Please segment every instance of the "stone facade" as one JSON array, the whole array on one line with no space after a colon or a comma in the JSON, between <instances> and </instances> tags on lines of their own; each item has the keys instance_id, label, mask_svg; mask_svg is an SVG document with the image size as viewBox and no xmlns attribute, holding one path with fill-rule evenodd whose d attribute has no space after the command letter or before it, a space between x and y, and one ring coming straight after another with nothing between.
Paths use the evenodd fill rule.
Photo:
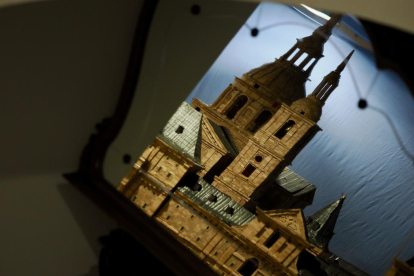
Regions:
<instances>
[{"instance_id":1,"label":"stone facade","mask_svg":"<svg viewBox=\"0 0 414 276\"><path fill-rule=\"evenodd\" d=\"M348 264L332 261L333 255L328 251L328 245L345 196L305 220L302 209L311 204L316 188L287 167L320 129L317 122L322 114L322 107L333 90L338 86L340 75L350 56L334 71L327 76L310 96L305 97L304 84L317 62L322 56L323 46L340 17L334 15L325 25L317 29L311 36L301 39L284 55L275 61L249 71L229 85L210 107L195 98L191 105L183 103L169 121L163 130L146 149L131 171L121 182L119 190L144 212L162 224L175 237L220 275L330 275L327 271L343 271L334 275L367 275L356 269L351 271Z\"/></svg>"}]
</instances>

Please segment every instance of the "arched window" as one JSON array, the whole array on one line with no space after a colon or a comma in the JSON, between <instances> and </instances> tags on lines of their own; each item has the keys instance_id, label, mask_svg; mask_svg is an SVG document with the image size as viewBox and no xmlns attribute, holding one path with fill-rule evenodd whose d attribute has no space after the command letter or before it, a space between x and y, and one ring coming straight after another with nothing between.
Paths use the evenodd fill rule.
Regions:
<instances>
[{"instance_id":1,"label":"arched window","mask_svg":"<svg viewBox=\"0 0 414 276\"><path fill-rule=\"evenodd\" d=\"M263 110L256 119L252 122L250 124L248 127L248 131L249 131L252 133L254 133L262 126L271 118L272 114L271 112L267 110Z\"/></svg>"},{"instance_id":2,"label":"arched window","mask_svg":"<svg viewBox=\"0 0 414 276\"><path fill-rule=\"evenodd\" d=\"M290 120L282 126L276 133L275 136L280 139L282 139L289 131L295 124L296 123L292 120Z\"/></svg>"},{"instance_id":3,"label":"arched window","mask_svg":"<svg viewBox=\"0 0 414 276\"><path fill-rule=\"evenodd\" d=\"M227 118L232 119L233 119L238 112L246 103L248 99L246 96L242 95L237 98L228 110L226 114Z\"/></svg>"},{"instance_id":4,"label":"arched window","mask_svg":"<svg viewBox=\"0 0 414 276\"><path fill-rule=\"evenodd\" d=\"M259 266L259 262L258 259L254 258L251 258L244 262L244 264L238 269L238 273L239 273L244 276L250 276L257 270Z\"/></svg>"}]
</instances>

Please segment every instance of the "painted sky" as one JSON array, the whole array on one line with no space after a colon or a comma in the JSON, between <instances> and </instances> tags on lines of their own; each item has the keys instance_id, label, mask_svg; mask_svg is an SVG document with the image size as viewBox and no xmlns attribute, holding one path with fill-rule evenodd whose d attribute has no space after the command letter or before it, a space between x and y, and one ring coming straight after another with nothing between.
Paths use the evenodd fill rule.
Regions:
<instances>
[{"instance_id":1,"label":"painted sky","mask_svg":"<svg viewBox=\"0 0 414 276\"><path fill-rule=\"evenodd\" d=\"M390 71L380 71L376 69L373 56L357 48L350 62L342 74L340 85L330 97L323 109L323 115L318 125L323 129L298 156L290 168L318 187L313 205L305 209L305 215L309 215L340 197L343 192L347 197L335 230L336 234L330 244L331 251L349 261L372 275L383 275L391 266L392 257L397 256L404 260L414 255L414 164L402 151L386 118L372 107L384 111L392 121L408 151L414 155L414 100L407 87L397 74ZM191 98L195 97L210 105L228 85L233 82L234 76L240 77L243 73L279 57L294 45L296 39L310 35L317 25L289 7L277 4L264 3L260 5L247 21L248 26L263 28L270 25L275 26L261 31L257 37L251 37L248 27L242 27L186 100L191 103ZM325 46L324 58L320 60L306 85L307 93L309 95L327 73L333 70L354 47L337 37L332 36ZM357 103L359 99L357 86L363 98L367 98L370 109L358 110ZM351 74L355 76L356 82L352 80Z\"/></svg>"}]
</instances>

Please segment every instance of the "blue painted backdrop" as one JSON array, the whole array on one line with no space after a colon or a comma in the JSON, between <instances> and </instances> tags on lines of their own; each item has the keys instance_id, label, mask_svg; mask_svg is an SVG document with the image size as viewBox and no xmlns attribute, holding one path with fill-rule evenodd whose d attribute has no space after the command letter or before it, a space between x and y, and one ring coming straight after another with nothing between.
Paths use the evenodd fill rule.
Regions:
<instances>
[{"instance_id":1,"label":"blue painted backdrop","mask_svg":"<svg viewBox=\"0 0 414 276\"><path fill-rule=\"evenodd\" d=\"M414 164L402 151L385 117L373 108L362 110L357 107L358 98L357 85L363 98L367 98L369 106L385 111L393 122L409 152L414 153L413 137L414 133L414 100L406 86L396 73L381 70L371 89L368 89L377 73L373 56L369 53L357 49L343 74L340 85L326 103L319 125L323 129L299 155L294 161L291 168L316 186L317 190L313 205L305 209L305 215L309 215L337 199L344 193L347 197L335 230L336 234L330 245L331 251L351 262L372 275L382 275L390 268L393 256L397 256L405 260L414 255ZM240 76L251 69L271 61L285 53L295 43L296 39L310 35L317 25L287 6L266 3L261 5L252 15L247 22L249 26L261 28L275 24L276 26L260 32L257 37L251 37L248 27L242 27L217 60L188 97L188 103L195 96L210 105L228 85L233 82L234 76ZM325 75L332 71L354 47L333 35L325 46L324 58L319 62L306 86L307 94L311 93ZM355 77L356 83L352 81L351 72Z\"/></svg>"}]
</instances>

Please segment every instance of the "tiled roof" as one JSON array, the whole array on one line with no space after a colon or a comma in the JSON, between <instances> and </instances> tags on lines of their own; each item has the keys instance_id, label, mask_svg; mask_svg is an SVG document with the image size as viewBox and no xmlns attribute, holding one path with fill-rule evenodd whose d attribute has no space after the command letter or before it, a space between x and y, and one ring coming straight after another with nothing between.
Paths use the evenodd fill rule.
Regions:
<instances>
[{"instance_id":1,"label":"tiled roof","mask_svg":"<svg viewBox=\"0 0 414 276\"><path fill-rule=\"evenodd\" d=\"M228 196L209 184L209 183L200 178L197 183L201 185L201 191L194 191L188 187L179 187L178 190L201 207L222 221L230 225L241 226L246 224L254 219L255 215L234 201ZM215 196L215 202L210 200ZM230 213L229 209L232 210Z\"/></svg>"},{"instance_id":2,"label":"tiled roof","mask_svg":"<svg viewBox=\"0 0 414 276\"><path fill-rule=\"evenodd\" d=\"M167 123L158 138L159 138L181 153L190 158L198 164L200 164L201 152L201 122L202 114L198 112L185 102L183 102Z\"/></svg>"},{"instance_id":3,"label":"tiled roof","mask_svg":"<svg viewBox=\"0 0 414 276\"><path fill-rule=\"evenodd\" d=\"M287 168L275 179L275 183L282 187L290 193L294 195L295 196L299 196L309 192L317 190L316 189L316 187L297 174L291 170Z\"/></svg>"}]
</instances>

